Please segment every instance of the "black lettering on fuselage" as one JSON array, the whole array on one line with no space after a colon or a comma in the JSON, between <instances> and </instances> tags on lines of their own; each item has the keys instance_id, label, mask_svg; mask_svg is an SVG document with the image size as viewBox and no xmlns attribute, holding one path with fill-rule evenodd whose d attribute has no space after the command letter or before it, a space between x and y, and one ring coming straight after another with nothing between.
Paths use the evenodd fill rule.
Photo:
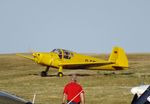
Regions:
<instances>
[{"instance_id":1,"label":"black lettering on fuselage","mask_svg":"<svg viewBox=\"0 0 150 104\"><path fill-rule=\"evenodd\" d=\"M85 59L85 62L97 62L95 60L91 60Z\"/></svg>"}]
</instances>

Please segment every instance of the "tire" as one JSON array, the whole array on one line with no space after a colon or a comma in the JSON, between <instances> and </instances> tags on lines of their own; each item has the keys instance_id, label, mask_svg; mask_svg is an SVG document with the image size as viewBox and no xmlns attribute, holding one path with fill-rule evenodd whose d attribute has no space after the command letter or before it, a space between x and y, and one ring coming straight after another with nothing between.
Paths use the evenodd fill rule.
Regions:
<instances>
[{"instance_id":1,"label":"tire","mask_svg":"<svg viewBox=\"0 0 150 104\"><path fill-rule=\"evenodd\" d=\"M46 77L47 76L47 72L43 71L41 73L41 77Z\"/></svg>"},{"instance_id":2,"label":"tire","mask_svg":"<svg viewBox=\"0 0 150 104\"><path fill-rule=\"evenodd\" d=\"M59 77L63 77L63 73L62 72L58 72L57 76Z\"/></svg>"}]
</instances>

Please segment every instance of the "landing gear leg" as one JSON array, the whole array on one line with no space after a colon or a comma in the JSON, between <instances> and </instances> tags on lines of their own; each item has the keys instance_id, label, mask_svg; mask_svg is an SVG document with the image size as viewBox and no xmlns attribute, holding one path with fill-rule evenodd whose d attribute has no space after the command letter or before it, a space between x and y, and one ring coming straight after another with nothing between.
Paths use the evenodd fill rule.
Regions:
<instances>
[{"instance_id":1,"label":"landing gear leg","mask_svg":"<svg viewBox=\"0 0 150 104\"><path fill-rule=\"evenodd\" d=\"M57 76L59 77L63 77L62 69L63 69L61 65L59 68L59 70Z\"/></svg>"},{"instance_id":2,"label":"landing gear leg","mask_svg":"<svg viewBox=\"0 0 150 104\"><path fill-rule=\"evenodd\" d=\"M44 72L43 70L41 73L41 77L46 77L48 73L50 67L48 65L47 67Z\"/></svg>"}]
</instances>

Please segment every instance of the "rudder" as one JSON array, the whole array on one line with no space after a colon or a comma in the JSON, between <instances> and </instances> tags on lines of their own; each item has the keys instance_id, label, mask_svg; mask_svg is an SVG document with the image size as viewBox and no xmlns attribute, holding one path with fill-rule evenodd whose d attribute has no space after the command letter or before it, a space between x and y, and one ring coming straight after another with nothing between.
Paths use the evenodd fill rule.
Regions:
<instances>
[{"instance_id":1,"label":"rudder","mask_svg":"<svg viewBox=\"0 0 150 104\"><path fill-rule=\"evenodd\" d=\"M115 63L114 67L127 68L128 66L128 60L124 50L120 47L114 47L111 54L110 53L109 61Z\"/></svg>"}]
</instances>

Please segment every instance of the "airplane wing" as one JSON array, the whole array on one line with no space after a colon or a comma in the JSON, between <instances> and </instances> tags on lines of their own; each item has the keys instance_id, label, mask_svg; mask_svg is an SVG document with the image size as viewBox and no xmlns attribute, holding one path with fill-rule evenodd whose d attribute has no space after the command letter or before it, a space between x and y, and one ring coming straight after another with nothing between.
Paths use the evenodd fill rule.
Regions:
<instances>
[{"instance_id":1,"label":"airplane wing","mask_svg":"<svg viewBox=\"0 0 150 104\"><path fill-rule=\"evenodd\" d=\"M19 54L17 54L15 55L20 56L34 61L34 58L30 56Z\"/></svg>"},{"instance_id":2,"label":"airplane wing","mask_svg":"<svg viewBox=\"0 0 150 104\"><path fill-rule=\"evenodd\" d=\"M21 98L16 96L9 93L8 93L1 91L0 92L0 104L32 104L32 103L25 100Z\"/></svg>"},{"instance_id":3,"label":"airplane wing","mask_svg":"<svg viewBox=\"0 0 150 104\"><path fill-rule=\"evenodd\" d=\"M68 66L72 67L70 66L77 67L83 67L96 66L101 66L111 64L115 64L112 62L104 61L102 62L82 62L78 63L80 62L69 63L65 63L63 62L58 65L63 66L67 66L70 67Z\"/></svg>"}]
</instances>

